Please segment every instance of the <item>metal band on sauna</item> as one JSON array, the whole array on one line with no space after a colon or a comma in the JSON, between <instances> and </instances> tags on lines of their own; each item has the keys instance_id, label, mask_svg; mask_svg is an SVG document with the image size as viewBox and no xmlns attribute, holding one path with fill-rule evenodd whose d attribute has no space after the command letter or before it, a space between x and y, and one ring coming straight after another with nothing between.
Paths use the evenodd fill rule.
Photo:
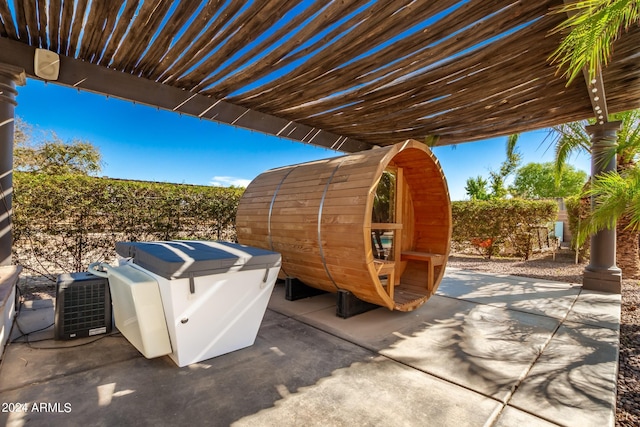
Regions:
<instances>
[{"instance_id":1,"label":"metal band on sauna","mask_svg":"<svg viewBox=\"0 0 640 427\"><path fill-rule=\"evenodd\" d=\"M330 273L327 266L322 245L321 226L322 214L325 198L330 184L335 174L344 161L344 157L340 162L334 169L329 177L324 189L320 203L319 207L317 227L318 241L319 252L322 264L327 275L338 291L340 288Z\"/></svg>"},{"instance_id":2,"label":"metal band on sauna","mask_svg":"<svg viewBox=\"0 0 640 427\"><path fill-rule=\"evenodd\" d=\"M275 190L269 207L267 223L267 229L269 245L271 250L275 251L273 244L271 232L271 224L272 212L275 201L278 193L282 185L286 179L297 167L293 167L287 172L277 186Z\"/></svg>"}]
</instances>

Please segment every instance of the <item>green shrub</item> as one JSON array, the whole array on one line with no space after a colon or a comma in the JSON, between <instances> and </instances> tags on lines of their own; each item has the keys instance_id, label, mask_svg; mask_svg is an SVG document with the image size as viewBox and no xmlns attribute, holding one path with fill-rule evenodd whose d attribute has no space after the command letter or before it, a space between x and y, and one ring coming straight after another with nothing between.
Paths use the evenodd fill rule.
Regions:
<instances>
[{"instance_id":1,"label":"green shrub","mask_svg":"<svg viewBox=\"0 0 640 427\"><path fill-rule=\"evenodd\" d=\"M129 241L183 239L235 240L234 214L244 189L130 181L91 177L79 174L60 175L14 172L14 213L13 217L14 259L26 269L53 279L61 272L84 271L91 262L109 260L115 258L115 241Z\"/></svg>"},{"instance_id":2,"label":"green shrub","mask_svg":"<svg viewBox=\"0 0 640 427\"><path fill-rule=\"evenodd\" d=\"M528 259L532 253L534 240L539 239L540 226L556 220L558 208L555 201L526 200L518 199L495 199L484 201L466 201L452 202L453 231L452 236L452 242L463 247L474 247L487 259L500 253L505 247L509 247L515 255L524 259Z\"/></svg>"}]
</instances>

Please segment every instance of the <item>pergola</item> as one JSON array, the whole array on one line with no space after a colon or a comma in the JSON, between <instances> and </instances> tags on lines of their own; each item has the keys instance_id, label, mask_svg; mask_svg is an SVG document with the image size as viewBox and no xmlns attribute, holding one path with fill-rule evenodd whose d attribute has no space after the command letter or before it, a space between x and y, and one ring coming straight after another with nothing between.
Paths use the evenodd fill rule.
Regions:
<instances>
[{"instance_id":1,"label":"pergola","mask_svg":"<svg viewBox=\"0 0 640 427\"><path fill-rule=\"evenodd\" d=\"M548 60L564 35L553 31L567 16L553 11L564 1L466 0L413 1L401 0L304 1L300 0L109 0L0 0L0 175L6 212L0 215L0 263L10 264L11 243L10 224L13 117L17 85L24 84L28 76L211 120L347 152L363 150L412 138L438 145L455 144L538 129L594 117L599 123L591 128L595 154L602 151L615 135L615 124L607 122L607 114L640 107L640 27L630 28L614 46L613 60L593 80L581 79L569 85ZM619 286L619 271L615 267L615 234L606 231L596 235L591 265L585 273L585 286ZM594 173L604 168L594 161Z\"/></svg>"}]
</instances>

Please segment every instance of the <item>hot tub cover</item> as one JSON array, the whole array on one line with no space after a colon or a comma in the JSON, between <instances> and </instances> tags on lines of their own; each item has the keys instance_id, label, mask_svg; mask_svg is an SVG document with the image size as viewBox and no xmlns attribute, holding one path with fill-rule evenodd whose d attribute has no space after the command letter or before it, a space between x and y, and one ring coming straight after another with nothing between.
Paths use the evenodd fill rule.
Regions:
<instances>
[{"instance_id":1,"label":"hot tub cover","mask_svg":"<svg viewBox=\"0 0 640 427\"><path fill-rule=\"evenodd\" d=\"M135 264L164 278L171 279L202 276L227 272L269 268L280 265L281 255L276 252L229 242L178 240L174 241L138 242L116 242L116 254L126 258L132 258Z\"/></svg>"}]
</instances>

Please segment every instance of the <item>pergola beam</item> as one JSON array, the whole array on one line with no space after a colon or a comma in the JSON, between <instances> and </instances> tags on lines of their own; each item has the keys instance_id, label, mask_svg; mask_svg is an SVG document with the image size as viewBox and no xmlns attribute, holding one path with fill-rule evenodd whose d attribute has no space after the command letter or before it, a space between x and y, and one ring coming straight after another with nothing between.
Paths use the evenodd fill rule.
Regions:
<instances>
[{"instance_id":1,"label":"pergola beam","mask_svg":"<svg viewBox=\"0 0 640 427\"><path fill-rule=\"evenodd\" d=\"M600 64L598 64L596 68L596 72L593 78L590 75L589 68L585 66L582 70L595 118L597 124L603 125L608 122L608 110L604 87L604 81ZM570 18L579 12L572 10L567 12L568 17ZM565 5L570 4L570 0L564 0Z\"/></svg>"},{"instance_id":2,"label":"pergola beam","mask_svg":"<svg viewBox=\"0 0 640 427\"><path fill-rule=\"evenodd\" d=\"M602 71L600 66L598 66L596 74L594 78L590 79L588 69L584 67L583 73L589 94L590 99L596 121L598 124L602 125L608 122L608 109L604 86L604 81L602 75Z\"/></svg>"},{"instance_id":3,"label":"pergola beam","mask_svg":"<svg viewBox=\"0 0 640 427\"><path fill-rule=\"evenodd\" d=\"M171 111L199 118L231 125L313 145L345 152L354 152L369 149L374 145L352 138L343 136L317 128L253 110L221 100L217 100L197 93L184 90L143 78L65 56L60 56L60 71L58 79L54 83ZM35 78L34 63L35 47L0 37L0 62L24 69L28 77Z\"/></svg>"}]
</instances>

